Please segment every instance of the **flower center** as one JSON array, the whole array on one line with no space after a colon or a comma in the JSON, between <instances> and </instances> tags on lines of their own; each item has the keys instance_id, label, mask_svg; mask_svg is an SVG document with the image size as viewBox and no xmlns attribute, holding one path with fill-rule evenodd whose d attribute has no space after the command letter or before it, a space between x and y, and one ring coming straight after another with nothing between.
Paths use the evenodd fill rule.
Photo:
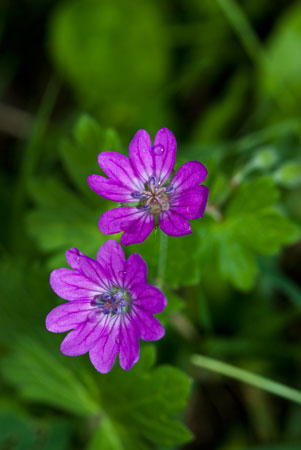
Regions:
<instances>
[{"instance_id":1,"label":"flower center","mask_svg":"<svg viewBox=\"0 0 301 450\"><path fill-rule=\"evenodd\" d=\"M129 309L130 299L129 295L127 291L121 288L113 287L110 291L94 297L90 304L93 308L88 317L89 321L96 321L101 317L98 317L102 314L118 315L126 313Z\"/></svg>"},{"instance_id":2,"label":"flower center","mask_svg":"<svg viewBox=\"0 0 301 450\"><path fill-rule=\"evenodd\" d=\"M160 182L156 181L155 177L151 177L149 181L145 186L145 189L140 192L137 191L132 193L133 197L140 200L139 207L144 210L149 210L153 214L158 214L162 211L167 211L170 206L169 195L173 190L171 185L160 187Z\"/></svg>"}]
</instances>

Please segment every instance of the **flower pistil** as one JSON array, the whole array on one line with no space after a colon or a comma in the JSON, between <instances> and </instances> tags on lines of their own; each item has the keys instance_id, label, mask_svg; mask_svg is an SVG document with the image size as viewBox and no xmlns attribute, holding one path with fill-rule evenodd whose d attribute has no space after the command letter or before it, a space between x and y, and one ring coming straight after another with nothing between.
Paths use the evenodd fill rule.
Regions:
<instances>
[{"instance_id":1,"label":"flower pistil","mask_svg":"<svg viewBox=\"0 0 301 450\"><path fill-rule=\"evenodd\" d=\"M162 211L168 211L170 206L170 200L169 196L173 190L171 185L164 186L160 187L160 182L157 182L156 177L151 177L148 183L144 185L144 190L132 192L132 197L140 200L139 207L144 210L149 210L149 212L155 215L159 214Z\"/></svg>"}]
</instances>

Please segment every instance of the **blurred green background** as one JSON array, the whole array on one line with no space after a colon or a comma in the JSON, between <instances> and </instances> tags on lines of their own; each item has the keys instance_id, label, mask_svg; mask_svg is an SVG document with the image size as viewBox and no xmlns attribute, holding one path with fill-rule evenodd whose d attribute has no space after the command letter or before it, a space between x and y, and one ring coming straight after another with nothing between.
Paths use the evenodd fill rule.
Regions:
<instances>
[{"instance_id":1,"label":"blurred green background","mask_svg":"<svg viewBox=\"0 0 301 450\"><path fill-rule=\"evenodd\" d=\"M244 374L239 381L219 373L222 361L296 389L300 388L301 374L300 330L301 198L300 106L301 102L301 6L299 1L277 0L146 0L139 2L120 0L2 0L0 4L0 199L0 283L1 303L0 326L0 450L136 450L181 448L188 450L296 450L301 448L301 410L294 392L291 400L248 385ZM169 238L166 270L158 275L159 233L153 233L145 243L127 248L127 254L137 250L149 263L149 283L160 283L170 303L161 317L166 327L166 337L153 345L144 342L141 361L127 374L116 366L108 376L95 372L87 355L75 358L60 355L59 346L63 336L47 333L44 323L47 313L60 302L47 284L51 269L66 266L64 251L72 246L93 257L107 237L100 234L97 224L101 213L114 205L88 190L87 175L99 172L96 155L105 150L127 152L128 143L138 128L145 128L153 136L163 125L173 130L178 142L177 167L189 159L201 160L208 168L209 204L204 219L192 222L193 234L182 238ZM195 363L195 353L217 360L216 370L209 370Z\"/></svg>"}]
</instances>

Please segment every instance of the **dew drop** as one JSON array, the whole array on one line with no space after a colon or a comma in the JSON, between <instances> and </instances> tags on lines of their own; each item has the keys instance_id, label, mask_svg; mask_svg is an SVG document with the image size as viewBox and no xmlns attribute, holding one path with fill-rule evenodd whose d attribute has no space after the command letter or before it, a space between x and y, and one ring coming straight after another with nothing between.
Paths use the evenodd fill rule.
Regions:
<instances>
[{"instance_id":1,"label":"dew drop","mask_svg":"<svg viewBox=\"0 0 301 450\"><path fill-rule=\"evenodd\" d=\"M161 156L164 152L165 151L164 147L160 144L156 145L155 144L152 148L153 153L158 156Z\"/></svg>"},{"instance_id":2,"label":"dew drop","mask_svg":"<svg viewBox=\"0 0 301 450\"><path fill-rule=\"evenodd\" d=\"M126 275L126 271L122 271L118 272L118 275L122 278Z\"/></svg>"},{"instance_id":3,"label":"dew drop","mask_svg":"<svg viewBox=\"0 0 301 450\"><path fill-rule=\"evenodd\" d=\"M116 342L118 345L121 344L121 341L119 337L117 337L116 340Z\"/></svg>"}]
</instances>

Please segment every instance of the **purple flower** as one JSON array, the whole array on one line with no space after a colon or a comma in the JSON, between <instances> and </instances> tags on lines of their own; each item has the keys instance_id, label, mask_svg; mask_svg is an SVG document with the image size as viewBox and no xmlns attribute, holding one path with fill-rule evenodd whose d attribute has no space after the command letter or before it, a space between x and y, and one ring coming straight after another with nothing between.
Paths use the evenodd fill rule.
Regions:
<instances>
[{"instance_id":1,"label":"purple flower","mask_svg":"<svg viewBox=\"0 0 301 450\"><path fill-rule=\"evenodd\" d=\"M98 162L103 171L109 178L97 175L89 175L88 180L90 188L104 198L123 203L134 203L134 206L123 206L106 212L100 217L99 224L100 231L105 234L112 234L124 231L120 242L125 245L144 242L157 223L164 232L171 236L182 236L192 232L189 220L201 218L204 214L209 192L208 187L199 185L205 180L207 173L206 169L201 162L191 161L182 165L172 178L171 174L175 163L176 149L176 141L173 133L166 128L162 128L157 133L153 147L149 134L144 130L139 130L135 135L129 146L129 158L116 152L104 152L99 155Z\"/></svg>"},{"instance_id":2,"label":"purple flower","mask_svg":"<svg viewBox=\"0 0 301 450\"><path fill-rule=\"evenodd\" d=\"M162 312L167 302L165 297L159 289L146 283L147 273L147 265L140 255L135 253L126 260L121 246L115 240L109 240L99 249L96 261L86 256L74 248L66 251L66 260L73 270L64 268L55 270L51 273L50 284L55 293L69 302L58 306L49 313L46 319L46 328L50 331L58 333L70 330L61 345L61 352L66 355L75 356L89 352L91 362L99 372L105 373L110 372L118 352L121 367L125 370L129 370L139 359L139 337L146 341L158 340L164 336L164 329L160 323L152 314Z\"/></svg>"}]
</instances>

